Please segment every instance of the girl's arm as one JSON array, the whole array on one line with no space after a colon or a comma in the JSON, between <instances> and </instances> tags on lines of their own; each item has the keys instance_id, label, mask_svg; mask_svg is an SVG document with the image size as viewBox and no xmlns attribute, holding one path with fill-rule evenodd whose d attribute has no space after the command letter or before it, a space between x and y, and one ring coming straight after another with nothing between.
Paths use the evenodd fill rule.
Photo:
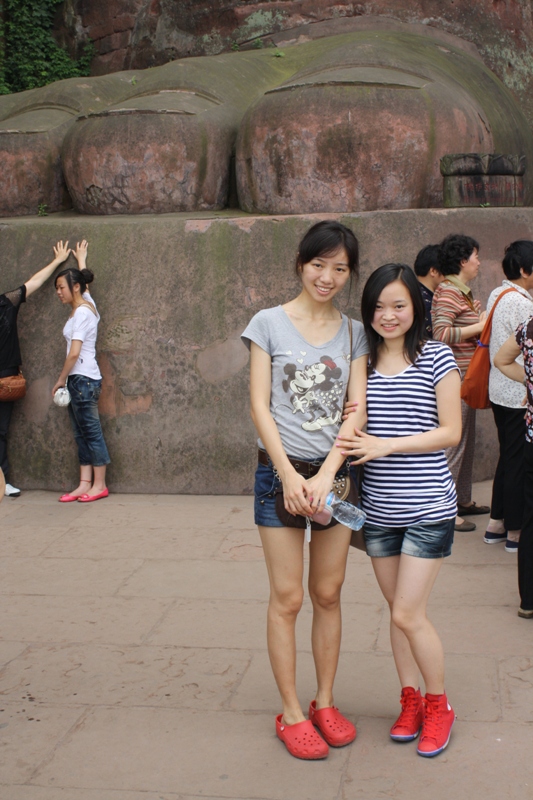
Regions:
<instances>
[{"instance_id":1,"label":"girl's arm","mask_svg":"<svg viewBox=\"0 0 533 800\"><path fill-rule=\"evenodd\" d=\"M310 516L313 512L309 503L305 478L299 475L291 464L284 450L276 424L270 411L271 383L271 356L252 340L250 350L250 382L251 416L257 431L278 473L283 485L285 507L290 513Z\"/></svg>"},{"instance_id":2,"label":"girl's arm","mask_svg":"<svg viewBox=\"0 0 533 800\"><path fill-rule=\"evenodd\" d=\"M88 244L87 240L84 239L76 244L76 248L72 250L72 253L78 262L78 268L81 272L86 266L86 263Z\"/></svg>"},{"instance_id":3,"label":"girl's arm","mask_svg":"<svg viewBox=\"0 0 533 800\"><path fill-rule=\"evenodd\" d=\"M59 378L52 390L52 398L57 390L58 389L64 387L71 369L72 369L78 358L81 351L82 344L82 340L72 340L70 349L65 361Z\"/></svg>"},{"instance_id":4,"label":"girl's arm","mask_svg":"<svg viewBox=\"0 0 533 800\"><path fill-rule=\"evenodd\" d=\"M339 431L339 436L353 436L356 429L361 429L366 423L366 393L368 356L366 354L351 362L348 389L348 400L352 409L346 408L347 415ZM314 513L323 508L327 495L331 491L336 473L342 465L346 458L336 442L320 469L317 475L307 481L310 498L310 504Z\"/></svg>"},{"instance_id":5,"label":"girl's arm","mask_svg":"<svg viewBox=\"0 0 533 800\"><path fill-rule=\"evenodd\" d=\"M516 362L516 358L520 355L521 351L513 334L503 344L494 357L494 364L504 375L510 379L524 384L525 378L525 372L523 367Z\"/></svg>"},{"instance_id":6,"label":"girl's arm","mask_svg":"<svg viewBox=\"0 0 533 800\"><path fill-rule=\"evenodd\" d=\"M53 248L55 256L53 261L30 278L25 282L26 290L26 297L28 297L40 288L51 276L56 268L67 259L71 251L68 247L68 241L64 242L60 241Z\"/></svg>"},{"instance_id":7,"label":"girl's arm","mask_svg":"<svg viewBox=\"0 0 533 800\"><path fill-rule=\"evenodd\" d=\"M435 451L459 444L461 434L461 419L460 376L458 371L454 369L443 377L435 387L439 423L439 427L423 433L402 437L384 439L364 433L360 429L356 429L354 437L339 437L339 442L342 448L343 455L355 456L357 460L351 463L358 465L370 460L384 457L396 453L422 453Z\"/></svg>"}]
</instances>

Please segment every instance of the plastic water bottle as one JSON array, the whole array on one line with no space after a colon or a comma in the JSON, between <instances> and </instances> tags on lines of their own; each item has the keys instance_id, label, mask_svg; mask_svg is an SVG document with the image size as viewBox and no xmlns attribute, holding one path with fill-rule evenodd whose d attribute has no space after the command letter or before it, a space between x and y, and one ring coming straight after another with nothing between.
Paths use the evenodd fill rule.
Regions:
<instances>
[{"instance_id":1,"label":"plastic water bottle","mask_svg":"<svg viewBox=\"0 0 533 800\"><path fill-rule=\"evenodd\" d=\"M327 497L325 505L323 510L315 514L312 519L319 524L326 525L331 521L331 517L352 530L358 530L363 526L366 519L366 515L364 511L344 500L339 499L334 492L330 492Z\"/></svg>"}]
</instances>

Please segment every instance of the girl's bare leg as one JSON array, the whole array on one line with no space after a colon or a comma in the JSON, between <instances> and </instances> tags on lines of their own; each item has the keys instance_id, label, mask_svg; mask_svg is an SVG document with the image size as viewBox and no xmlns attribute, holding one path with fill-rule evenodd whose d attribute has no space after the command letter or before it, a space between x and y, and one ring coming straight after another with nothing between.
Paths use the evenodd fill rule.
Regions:
<instances>
[{"instance_id":1,"label":"girl's bare leg","mask_svg":"<svg viewBox=\"0 0 533 800\"><path fill-rule=\"evenodd\" d=\"M426 613L428 599L441 566L443 559L427 559L403 555L397 558L398 562L396 583L392 603L391 642L402 686L410 686L417 687L417 682L413 682L413 662L421 672L427 693L439 695L444 693L444 655L441 641ZM372 561L381 587L381 581L387 582L387 565L379 562L392 561L392 558L377 558ZM409 644L410 656L404 645L406 639ZM393 626L403 637L396 634L392 635Z\"/></svg>"},{"instance_id":2,"label":"girl's bare leg","mask_svg":"<svg viewBox=\"0 0 533 800\"><path fill-rule=\"evenodd\" d=\"M92 482L93 467L90 465L80 465L80 482L77 488L68 493L73 497L78 497L86 493L90 490Z\"/></svg>"},{"instance_id":3,"label":"girl's bare leg","mask_svg":"<svg viewBox=\"0 0 533 800\"><path fill-rule=\"evenodd\" d=\"M92 467L94 474L94 478L92 488L86 490L86 493L91 496L102 493L106 487L105 477L106 475L106 465L102 466L98 466Z\"/></svg>"},{"instance_id":4,"label":"girl's bare leg","mask_svg":"<svg viewBox=\"0 0 533 800\"><path fill-rule=\"evenodd\" d=\"M272 528L258 526L263 546L270 583L270 595L267 622L267 641L270 660L275 679L281 696L284 722L289 725L306 720L299 702L296 691L296 656L295 623L303 601L303 552L304 530L288 528Z\"/></svg>"},{"instance_id":5,"label":"girl's bare leg","mask_svg":"<svg viewBox=\"0 0 533 800\"><path fill-rule=\"evenodd\" d=\"M310 547L309 591L313 606L312 645L317 681L316 708L327 708L333 706L333 686L338 664L342 630L340 601L342 585L344 581L351 531L344 526L340 525L328 530L313 532Z\"/></svg>"},{"instance_id":6,"label":"girl's bare leg","mask_svg":"<svg viewBox=\"0 0 533 800\"><path fill-rule=\"evenodd\" d=\"M392 613L394 597L395 597L401 556L390 556L392 557L372 558L372 565L382 593L389 605L391 615L390 626L390 637L394 660L402 688L409 687L418 688L420 680L419 669L413 656L409 642L402 630L395 625Z\"/></svg>"}]
</instances>

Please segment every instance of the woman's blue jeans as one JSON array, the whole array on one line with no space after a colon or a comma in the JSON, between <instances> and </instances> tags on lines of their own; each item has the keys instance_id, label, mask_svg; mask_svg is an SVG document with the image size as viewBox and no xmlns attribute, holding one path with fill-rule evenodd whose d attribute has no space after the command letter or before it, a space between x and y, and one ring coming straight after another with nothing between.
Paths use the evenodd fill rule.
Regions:
<instances>
[{"instance_id":1,"label":"woman's blue jeans","mask_svg":"<svg viewBox=\"0 0 533 800\"><path fill-rule=\"evenodd\" d=\"M68 408L74 435L78 448L79 462L81 466L90 465L94 467L104 466L110 463L110 459L103 435L98 412L98 401L101 390L102 381L89 378L85 376L76 374L68 377L67 385L71 398Z\"/></svg>"}]
</instances>

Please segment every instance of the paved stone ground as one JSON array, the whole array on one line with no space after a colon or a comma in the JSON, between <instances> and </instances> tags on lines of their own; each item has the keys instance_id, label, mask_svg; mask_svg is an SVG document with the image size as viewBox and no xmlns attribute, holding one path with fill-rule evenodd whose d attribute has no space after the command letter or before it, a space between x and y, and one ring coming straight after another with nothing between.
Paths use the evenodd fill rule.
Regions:
<instances>
[{"instance_id":1,"label":"paved stone ground","mask_svg":"<svg viewBox=\"0 0 533 800\"><path fill-rule=\"evenodd\" d=\"M292 759L274 735L274 715L280 710L265 648L266 574L248 497L214 497L114 495L90 506L58 505L56 494L26 491L20 499L6 499L0 506L1 575L0 646L0 800L274 800L423 800L533 799L533 622L517 618L516 557L481 541L486 518L478 518L478 532L457 535L453 557L446 561L433 594L431 612L447 651L447 691L459 716L447 751L433 761L417 757L414 746L391 743L387 731L398 710L399 690L388 642L388 616L365 554L351 552L344 596L344 638L336 690L336 701L359 728L354 745L331 752L327 761L307 763ZM299 685L303 704L313 697L314 684L309 642L310 606L307 601L299 627ZM475 499L487 502L490 484L477 485Z\"/></svg>"}]
</instances>

